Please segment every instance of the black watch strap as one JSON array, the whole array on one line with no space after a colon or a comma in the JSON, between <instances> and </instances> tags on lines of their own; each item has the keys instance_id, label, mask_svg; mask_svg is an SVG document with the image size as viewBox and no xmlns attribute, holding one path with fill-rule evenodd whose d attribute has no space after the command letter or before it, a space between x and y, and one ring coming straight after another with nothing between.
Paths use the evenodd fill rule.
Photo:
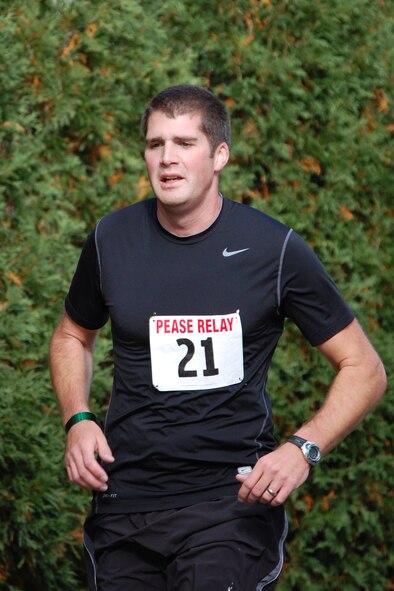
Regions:
<instances>
[{"instance_id":1,"label":"black watch strap","mask_svg":"<svg viewBox=\"0 0 394 591\"><path fill-rule=\"evenodd\" d=\"M288 437L288 441L295 444L296 445L301 448L304 443L306 443L307 440L300 437L296 435L292 435Z\"/></svg>"}]
</instances>

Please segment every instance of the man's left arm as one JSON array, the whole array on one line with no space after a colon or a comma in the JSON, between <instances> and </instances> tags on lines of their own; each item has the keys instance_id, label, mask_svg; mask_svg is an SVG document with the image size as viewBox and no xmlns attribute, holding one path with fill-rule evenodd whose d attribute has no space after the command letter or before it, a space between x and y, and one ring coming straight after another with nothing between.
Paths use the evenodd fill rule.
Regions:
<instances>
[{"instance_id":1,"label":"man's left arm","mask_svg":"<svg viewBox=\"0 0 394 591\"><path fill-rule=\"evenodd\" d=\"M298 429L295 435L314 442L319 446L323 455L331 450L352 431L381 398L386 388L386 375L382 362L355 319L344 329L318 347L324 356L330 361L336 372L336 376L331 386L323 406L311 420ZM310 467L300 449L290 442L286 442L274 451L260 458L249 476L236 476L241 484L238 497L242 501L252 503L258 501L275 505L282 504L293 490L300 486L308 478Z\"/></svg>"}]
</instances>

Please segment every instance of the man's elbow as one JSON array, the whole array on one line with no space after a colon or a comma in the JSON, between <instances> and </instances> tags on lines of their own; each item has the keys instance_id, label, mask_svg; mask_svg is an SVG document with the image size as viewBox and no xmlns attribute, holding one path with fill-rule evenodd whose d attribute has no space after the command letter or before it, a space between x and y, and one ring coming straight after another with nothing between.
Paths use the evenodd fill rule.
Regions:
<instances>
[{"instance_id":1,"label":"man's elbow","mask_svg":"<svg viewBox=\"0 0 394 591\"><path fill-rule=\"evenodd\" d=\"M380 401L384 394L386 390L387 386L387 378L385 369L383 364L381 360L377 354L375 358L371 364L370 371L370 382L372 386L373 394L374 398L373 403L376 404Z\"/></svg>"}]
</instances>

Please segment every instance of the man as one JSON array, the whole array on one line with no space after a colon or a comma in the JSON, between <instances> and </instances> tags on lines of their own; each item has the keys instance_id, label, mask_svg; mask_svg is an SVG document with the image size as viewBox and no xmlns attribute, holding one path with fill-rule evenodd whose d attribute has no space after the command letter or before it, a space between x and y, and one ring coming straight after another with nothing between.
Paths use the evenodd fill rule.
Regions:
<instances>
[{"instance_id":1,"label":"man","mask_svg":"<svg viewBox=\"0 0 394 591\"><path fill-rule=\"evenodd\" d=\"M283 505L289 494L307 479L312 465L344 438L376 403L385 390L385 372L378 357L315 255L291 229L258 211L224 198L219 191L219 174L229 160L230 124L225 108L208 90L183 84L165 90L152 99L142 119L145 142L145 162L155 197L104 216L87 240L66 300L66 311L53 336L50 351L52 378L67 432L65 462L70 480L81 487L94 490L92 512L86 523L87 547L93 566L90 588L105 591L173 590L178 591L250 591L274 589L281 570L287 526ZM266 390L268 368L286 317L292 318L309 341L330 361L337 373L322 409L287 441L275 448L269 399ZM114 344L114 385L103 432L88 407L96 334L110 317Z\"/></svg>"}]
</instances>

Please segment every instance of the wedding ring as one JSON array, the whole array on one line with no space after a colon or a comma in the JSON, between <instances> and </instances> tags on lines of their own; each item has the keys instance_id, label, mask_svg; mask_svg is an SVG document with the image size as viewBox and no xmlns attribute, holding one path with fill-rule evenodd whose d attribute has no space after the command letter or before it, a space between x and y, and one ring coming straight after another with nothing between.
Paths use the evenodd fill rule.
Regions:
<instances>
[{"instance_id":1,"label":"wedding ring","mask_svg":"<svg viewBox=\"0 0 394 591\"><path fill-rule=\"evenodd\" d=\"M267 487L266 489L266 493L267 492L273 497L275 497L277 494L278 493L274 491L269 487Z\"/></svg>"}]
</instances>

